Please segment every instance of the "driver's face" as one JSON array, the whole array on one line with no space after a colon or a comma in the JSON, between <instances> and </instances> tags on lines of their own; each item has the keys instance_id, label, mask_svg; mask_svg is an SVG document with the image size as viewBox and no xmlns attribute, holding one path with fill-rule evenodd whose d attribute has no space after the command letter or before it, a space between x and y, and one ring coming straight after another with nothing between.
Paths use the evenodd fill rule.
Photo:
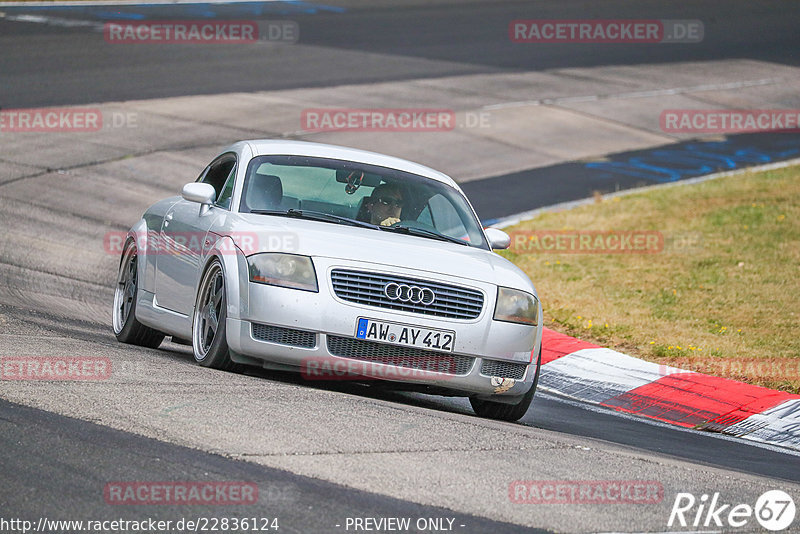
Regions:
<instances>
[{"instance_id":1,"label":"driver's face","mask_svg":"<svg viewBox=\"0 0 800 534\"><path fill-rule=\"evenodd\" d=\"M379 224L387 218L399 218L403 207L403 201L400 195L396 192L385 191L376 195L371 202L371 224Z\"/></svg>"}]
</instances>

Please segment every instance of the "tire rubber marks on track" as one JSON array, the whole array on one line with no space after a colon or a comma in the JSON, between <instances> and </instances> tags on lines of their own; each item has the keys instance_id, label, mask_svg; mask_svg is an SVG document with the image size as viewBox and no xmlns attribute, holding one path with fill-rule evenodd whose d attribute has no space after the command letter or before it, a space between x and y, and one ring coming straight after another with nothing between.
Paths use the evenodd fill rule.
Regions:
<instances>
[{"instance_id":1,"label":"tire rubber marks on track","mask_svg":"<svg viewBox=\"0 0 800 534\"><path fill-rule=\"evenodd\" d=\"M559 394L622 412L654 419L679 426L724 433L762 442L800 449L800 396L719 377L711 376L648 362L549 330L544 328L540 385L544 388Z\"/></svg>"},{"instance_id":2,"label":"tire rubber marks on track","mask_svg":"<svg viewBox=\"0 0 800 534\"><path fill-rule=\"evenodd\" d=\"M793 398L759 414L753 415L741 422L725 428L722 432L752 440L800 449L800 398Z\"/></svg>"},{"instance_id":3,"label":"tire rubber marks on track","mask_svg":"<svg viewBox=\"0 0 800 534\"><path fill-rule=\"evenodd\" d=\"M597 347L582 349L551 362L542 368L541 384L568 396L595 403L602 403L653 382L673 372L681 372L680 369L661 366L657 364L643 361L610 349Z\"/></svg>"},{"instance_id":4,"label":"tire rubber marks on track","mask_svg":"<svg viewBox=\"0 0 800 534\"><path fill-rule=\"evenodd\" d=\"M669 375L605 401L600 404L618 410L641 415L686 427L699 426L707 430L721 430L727 426L738 423L751 416L762 412L793 397L790 394L718 377L691 372L680 372Z\"/></svg>"}]
</instances>

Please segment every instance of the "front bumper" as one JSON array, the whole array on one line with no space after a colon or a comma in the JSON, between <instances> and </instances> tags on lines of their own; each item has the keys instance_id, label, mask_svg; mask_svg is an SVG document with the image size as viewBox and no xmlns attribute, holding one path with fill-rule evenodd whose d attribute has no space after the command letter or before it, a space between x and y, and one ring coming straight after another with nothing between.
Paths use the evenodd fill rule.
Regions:
<instances>
[{"instance_id":1,"label":"front bumper","mask_svg":"<svg viewBox=\"0 0 800 534\"><path fill-rule=\"evenodd\" d=\"M308 379L339 379L358 376L441 388L457 394L482 397L501 396L510 401L529 392L537 367L532 355L537 353L541 340L541 328L496 321L492 319L496 296L496 285L437 275L436 281L471 287L484 293L484 307L476 319L450 319L356 304L336 297L330 282L330 271L336 268L365 269L363 264L314 258L319 280L319 292L315 293L248 282L239 318L229 316L227 320L227 338L234 358L267 366L277 364L297 369ZM377 348L388 347L388 351L396 354L399 349L394 345L366 342L355 338L356 323L360 316L382 321L400 322L424 328L450 330L456 333L453 353L438 352L430 353L435 363L415 366L402 358L393 365L363 358L354 353L343 356L342 346L367 343L374 354ZM254 325L263 333L265 324L273 332L284 332L277 338L254 334ZM420 277L419 272L394 269L390 274ZM292 332L300 331L300 341ZM515 369L514 373L505 373L506 369Z\"/></svg>"}]
</instances>

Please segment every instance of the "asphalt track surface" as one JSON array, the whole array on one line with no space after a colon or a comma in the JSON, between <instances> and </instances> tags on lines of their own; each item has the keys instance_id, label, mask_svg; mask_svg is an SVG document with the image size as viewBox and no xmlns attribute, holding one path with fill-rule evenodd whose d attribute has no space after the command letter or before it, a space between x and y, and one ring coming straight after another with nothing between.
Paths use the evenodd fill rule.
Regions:
<instances>
[{"instance_id":1,"label":"asphalt track surface","mask_svg":"<svg viewBox=\"0 0 800 534\"><path fill-rule=\"evenodd\" d=\"M294 474L277 469L188 448L138 436L135 428L132 433L2 401L0 407L0 455L4 468L0 499L4 510L13 512L13 517L63 519L143 519L151 517L166 521L194 517L278 517L287 532L329 532L348 517L456 517L459 532L524 531L522 526L493 523L471 515L372 494ZM709 434L685 430L632 418L540 393L532 408L519 424L503 424L495 433L527 432L532 440L543 435L572 440L578 448L622 455L632 461L645 459L644 480L655 465L676 463L691 465L698 476L711 470L716 485L731 477L739 484L737 472L768 477L774 487L787 489L800 480L800 461L795 455ZM103 501L102 487L110 481L198 480L246 481L258 484L260 499L256 506L227 507L189 506L110 506ZM363 411L370 401L388 402L415 421L417 417L434 417L444 426L451 417L492 429L492 424L473 417L466 401L394 391L391 387L345 383L307 383L295 374L250 370L247 377L264 384L257 391L276 386L300 387L314 395L332 392ZM46 310L1 309L7 332L14 332L21 352L40 343L79 343L98 354L109 354L114 342L105 325L49 314ZM187 348L166 343L157 351L129 348L132 357L143 362L160 360L164 375L158 387L180 391L171 378L191 364ZM228 388L241 398L245 393L224 373L215 372L193 388ZM592 467L576 462L571 479L583 480ZM138 401L121 387L118 394L122 403ZM139 376L132 376L136 389L149 389ZM295 407L303 413L315 410L314 406ZM42 388L39 395L48 395L57 391ZM177 395L173 409L183 406ZM631 520L630 527L635 530L640 521Z\"/></svg>"},{"instance_id":2,"label":"asphalt track surface","mask_svg":"<svg viewBox=\"0 0 800 534\"><path fill-rule=\"evenodd\" d=\"M600 7L586 3L532 4L523 2L364 8L356 2L342 2L331 8L308 8L313 13L269 12L253 16L284 17L300 22L302 43L318 47L312 50L283 46L264 55L245 53L238 47L125 47L98 46L103 34L80 27L0 21L0 44L7 53L0 55L0 107L78 104L128 99L385 81L469 73L561 67L744 57L797 65L799 45L796 27L800 4L783 2L636 3L610 2ZM98 414L99 425L1 401L0 406L0 453L3 469L0 505L18 517L37 517L52 511L52 517L178 517L223 513L206 509L109 509L98 490L108 480L216 479L257 481L268 506L258 514L279 513L289 532L331 532L330 518L354 516L450 516L464 522L464 532L519 531L522 527L392 498L136 435L136 425L127 425L133 433L112 429ZM709 435L657 425L540 394L520 425L498 425L473 418L465 401L398 392L355 384L305 384L296 376L255 371L240 379L256 378L264 384L339 395L363 410L371 399L390 404L405 415L439 418L441 426L458 419L499 433L524 432L533 439L541 435L647 463L693 465L722 479L740 474L768 477L776 487L800 482L800 462L795 455ZM36 340L55 346L61 343L108 352L115 342L103 317L27 299L22 282L73 284L58 295L70 294L93 310L110 304L113 274L92 265L74 281L54 273L20 274L16 265L5 265L2 275L8 303L0 308L4 329L3 354L41 350ZM494 37L513 18L640 18L645 11L649 18L704 19L707 36L702 47L684 45L620 46L609 49L562 46L546 48L536 55ZM586 190L642 185L638 177L622 174L612 177L578 163L529 173L497 176L467 184L467 190L483 218L494 218L543 205L586 197ZM181 372L188 362L185 348L166 343L160 352L125 347L128 355ZM32 221L42 233L54 232L62 217L90 226L112 216L88 213L75 204L70 213L45 211ZM549 180L537 204L514 205L515 190L523 181L555 175L576 180ZM733 140L772 150L790 150L798 145L795 138L752 136ZM180 7L146 10L122 7L111 15L135 11L149 19L190 18ZM67 10L56 15L68 19L109 20L109 12ZM393 63L364 62L358 52L368 50L395 56ZM216 388L238 385L238 377L220 372L210 379ZM234 6L218 6L210 17L241 18L243 12ZM570 478L581 479L592 466L576 464ZM575 529L592 530L591 521L575 516ZM633 518L627 528L636 529L641 525ZM482 205L480 198L493 198L492 204ZM429 66L406 58L430 60ZM619 161L639 154L620 154Z\"/></svg>"},{"instance_id":3,"label":"asphalt track surface","mask_svg":"<svg viewBox=\"0 0 800 534\"><path fill-rule=\"evenodd\" d=\"M101 471L115 481L136 480L181 480L246 481L257 485L260 499L257 505L226 505L224 516L269 518L269 525L277 516L279 532L333 532L346 523L346 517L439 517L452 519L460 532L547 532L540 529L526 529L519 526L420 505L342 487L329 483L281 471L165 443L83 421L0 401L0 458L2 462L4 483L0 491L3 514L35 521L42 515L54 519L61 517L136 520L155 516L160 521L209 517L208 508L195 505L162 507L156 514L147 506L116 506L113 515L106 512L98 516L97 500L103 500L103 486L98 484L94 474ZM38 465L47 465L47 478L43 477Z\"/></svg>"},{"instance_id":4,"label":"asphalt track surface","mask_svg":"<svg viewBox=\"0 0 800 534\"><path fill-rule=\"evenodd\" d=\"M693 140L655 148L611 154L601 162L570 162L475 180L461 185L483 223L489 225L495 220L535 209L589 197L594 192L605 194L652 185L671 183L719 172L730 171L754 165L794 159L800 156L800 134L790 133L731 134L723 141L699 143Z\"/></svg>"},{"instance_id":5,"label":"asphalt track surface","mask_svg":"<svg viewBox=\"0 0 800 534\"><path fill-rule=\"evenodd\" d=\"M300 28L300 44L309 46L273 45L254 50L250 45L203 46L193 45L158 46L145 44L105 46L102 32L44 24L22 24L0 20L0 107L50 106L185 95L259 91L455 75L559 68L743 58L795 65L800 64L800 40L795 22L800 19L800 3L775 0L752 2L746 0L697 2L648 0L633 2L617 0L606 2L502 2L439 4L429 1L420 6L404 7L401 2L382 8L372 2L300 3L300 8L289 2L252 4L152 7L129 7L73 9L0 8L8 17L23 14L90 21L101 24L110 20L210 19L295 20ZM702 44L617 44L602 46L575 44L538 45L535 50L507 39L509 21L517 19L554 19L698 19L704 22L705 35ZM371 59L366 52L390 56Z\"/></svg>"}]
</instances>

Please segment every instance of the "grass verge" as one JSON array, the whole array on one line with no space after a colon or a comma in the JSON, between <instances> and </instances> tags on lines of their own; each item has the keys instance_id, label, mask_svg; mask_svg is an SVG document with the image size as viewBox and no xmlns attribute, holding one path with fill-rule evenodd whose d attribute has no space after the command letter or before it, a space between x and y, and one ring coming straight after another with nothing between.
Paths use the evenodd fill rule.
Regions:
<instances>
[{"instance_id":1,"label":"grass verge","mask_svg":"<svg viewBox=\"0 0 800 534\"><path fill-rule=\"evenodd\" d=\"M596 203L561 212L547 213L506 230L512 235L512 248L501 253L525 271L537 286L544 310L546 326L651 361L800 394L800 210L800 166L783 169L738 175L691 185L659 189L607 199L597 196ZM623 253L617 251L627 243L630 248ZM640 251L630 252L638 243Z\"/></svg>"}]
</instances>

